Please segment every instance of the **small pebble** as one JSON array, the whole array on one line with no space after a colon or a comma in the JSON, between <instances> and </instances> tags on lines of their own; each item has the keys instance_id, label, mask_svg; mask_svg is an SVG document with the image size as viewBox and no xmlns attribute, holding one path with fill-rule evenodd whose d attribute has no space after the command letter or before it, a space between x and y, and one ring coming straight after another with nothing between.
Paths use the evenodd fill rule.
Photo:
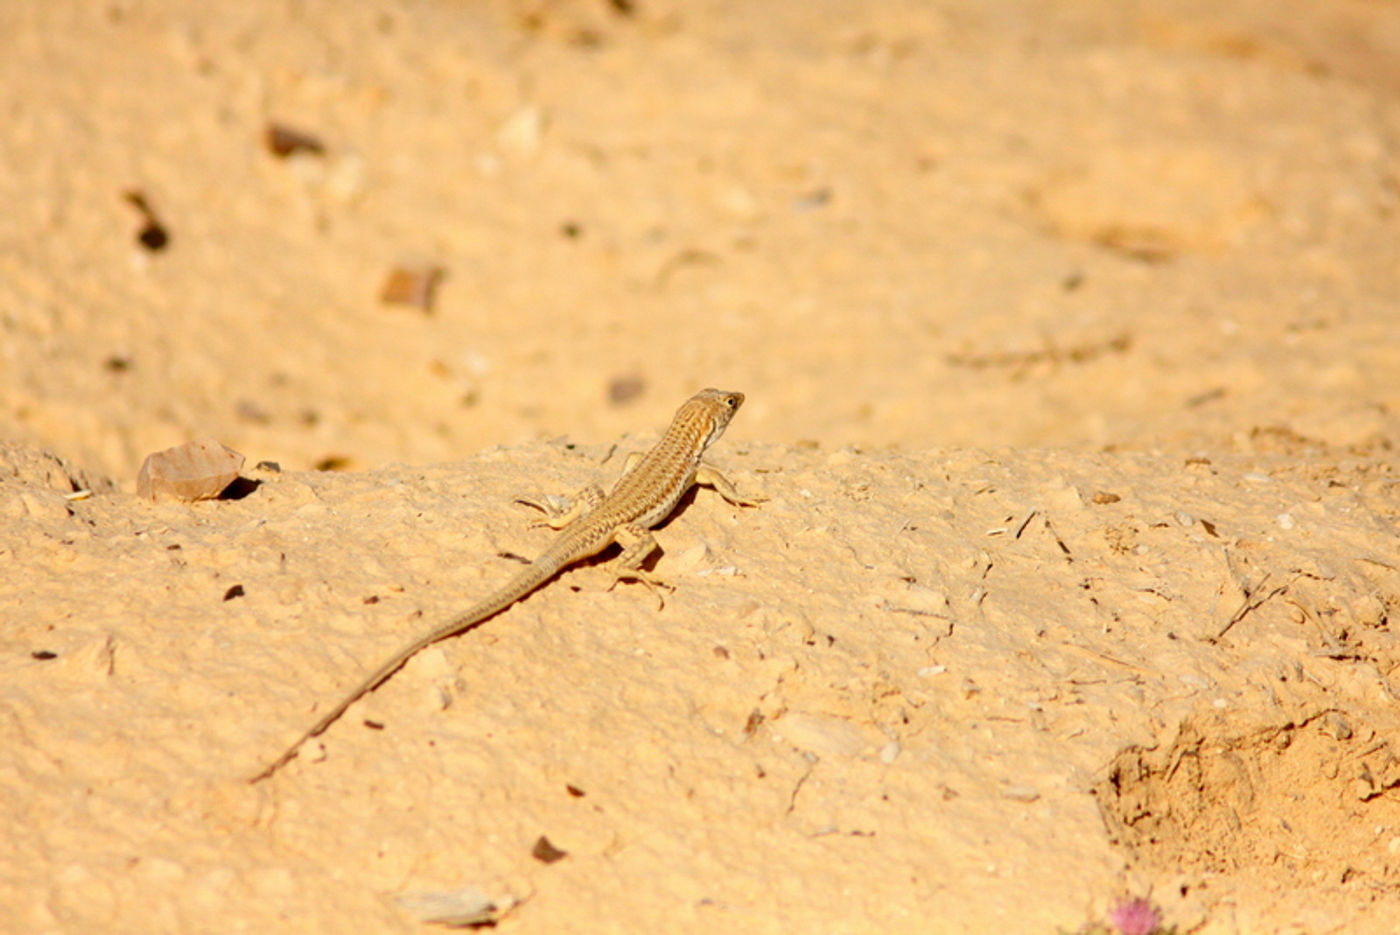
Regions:
<instances>
[{"instance_id":1,"label":"small pebble","mask_svg":"<svg viewBox=\"0 0 1400 935\"><path fill-rule=\"evenodd\" d=\"M532 857L541 862L548 864L557 862L567 856L567 852L558 848L549 841L547 837L541 835L537 840L531 852Z\"/></svg>"},{"instance_id":2,"label":"small pebble","mask_svg":"<svg viewBox=\"0 0 1400 935\"><path fill-rule=\"evenodd\" d=\"M168 230L159 220L142 191L134 189L124 192L124 199L138 211L142 219L142 226L137 233L137 241L145 249L152 252L160 251L168 245L170 238Z\"/></svg>"},{"instance_id":3,"label":"small pebble","mask_svg":"<svg viewBox=\"0 0 1400 935\"><path fill-rule=\"evenodd\" d=\"M435 296L436 289L444 274L443 270L436 266L423 266L421 267L396 267L390 271L380 291L380 301L386 304L407 306L417 308L425 312L431 311Z\"/></svg>"},{"instance_id":4,"label":"small pebble","mask_svg":"<svg viewBox=\"0 0 1400 935\"><path fill-rule=\"evenodd\" d=\"M1324 730L1337 740L1342 741L1349 740L1353 735L1353 730L1347 718L1339 712L1332 712L1325 716L1323 723Z\"/></svg>"},{"instance_id":5,"label":"small pebble","mask_svg":"<svg viewBox=\"0 0 1400 935\"><path fill-rule=\"evenodd\" d=\"M264 143L269 152L280 158L284 158L294 153L300 152L318 156L325 154L325 147L322 141L312 134L277 123L269 123L264 132Z\"/></svg>"},{"instance_id":6,"label":"small pebble","mask_svg":"<svg viewBox=\"0 0 1400 935\"><path fill-rule=\"evenodd\" d=\"M408 894L397 897L396 901L402 908L415 915L423 922L459 928L494 925L504 913L515 904L516 900L503 894L489 896L479 887L468 885L452 891L431 892Z\"/></svg>"}]
</instances>

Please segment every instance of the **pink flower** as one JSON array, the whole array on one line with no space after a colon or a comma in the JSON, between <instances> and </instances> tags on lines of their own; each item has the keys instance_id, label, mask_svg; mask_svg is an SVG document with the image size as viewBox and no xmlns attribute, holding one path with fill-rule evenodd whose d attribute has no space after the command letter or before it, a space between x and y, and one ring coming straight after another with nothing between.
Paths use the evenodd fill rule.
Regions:
<instances>
[{"instance_id":1,"label":"pink flower","mask_svg":"<svg viewBox=\"0 0 1400 935\"><path fill-rule=\"evenodd\" d=\"M1162 921L1161 913L1147 899L1139 897L1121 902L1109 912L1109 920L1120 935L1151 935L1158 930Z\"/></svg>"}]
</instances>

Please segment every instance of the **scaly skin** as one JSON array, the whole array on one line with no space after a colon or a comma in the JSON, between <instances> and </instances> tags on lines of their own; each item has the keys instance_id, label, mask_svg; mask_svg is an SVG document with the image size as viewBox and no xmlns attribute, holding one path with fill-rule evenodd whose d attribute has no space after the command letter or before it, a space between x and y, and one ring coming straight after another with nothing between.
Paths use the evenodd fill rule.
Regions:
<instances>
[{"instance_id":1,"label":"scaly skin","mask_svg":"<svg viewBox=\"0 0 1400 935\"><path fill-rule=\"evenodd\" d=\"M626 471L606 498L595 485L579 493L569 511L559 511L545 501L521 500L546 512L546 524L563 530L547 550L495 592L449 622L412 641L377 668L250 782L267 779L297 755L302 744L327 730L359 699L376 689L426 646L476 627L543 586L565 568L597 554L616 542L623 545L618 580L633 579L653 588L664 583L641 567L657 546L649 531L667 517L694 483L712 487L733 505L754 506L758 501L740 497L729 482L702 460L707 449L720 437L745 398L743 394L706 388L682 404L661 440Z\"/></svg>"}]
</instances>

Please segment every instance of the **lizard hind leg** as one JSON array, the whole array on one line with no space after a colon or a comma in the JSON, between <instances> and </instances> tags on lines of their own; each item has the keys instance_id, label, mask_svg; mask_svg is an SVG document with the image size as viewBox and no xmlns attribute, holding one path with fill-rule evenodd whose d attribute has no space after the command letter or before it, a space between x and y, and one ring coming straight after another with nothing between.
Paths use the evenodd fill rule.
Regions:
<instances>
[{"instance_id":1,"label":"lizard hind leg","mask_svg":"<svg viewBox=\"0 0 1400 935\"><path fill-rule=\"evenodd\" d=\"M604 493L598 485L590 484L582 489L571 498L554 495L548 495L538 498L516 497L514 501L537 509L545 514L543 518L538 518L529 523L529 528L536 528L544 526L559 530L586 516L598 507L604 499Z\"/></svg>"},{"instance_id":2,"label":"lizard hind leg","mask_svg":"<svg viewBox=\"0 0 1400 935\"><path fill-rule=\"evenodd\" d=\"M658 610L665 608L661 589L675 590L673 585L643 567L645 561L660 548L648 528L636 523L630 523L616 529L614 538L623 548L622 554L615 560L616 576L609 589L626 580L635 581L645 585L658 600Z\"/></svg>"}]
</instances>

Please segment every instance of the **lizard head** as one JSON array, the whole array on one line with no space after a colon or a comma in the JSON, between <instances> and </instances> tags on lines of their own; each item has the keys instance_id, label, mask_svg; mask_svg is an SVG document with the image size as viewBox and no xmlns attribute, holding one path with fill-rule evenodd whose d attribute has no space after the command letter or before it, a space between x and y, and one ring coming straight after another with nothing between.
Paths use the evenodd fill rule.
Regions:
<instances>
[{"instance_id":1,"label":"lizard head","mask_svg":"<svg viewBox=\"0 0 1400 935\"><path fill-rule=\"evenodd\" d=\"M697 393L684 403L676 415L676 423L693 422L697 425L704 440L702 448L706 448L718 440L745 399L745 394L735 391L724 391L713 388L706 388Z\"/></svg>"}]
</instances>

